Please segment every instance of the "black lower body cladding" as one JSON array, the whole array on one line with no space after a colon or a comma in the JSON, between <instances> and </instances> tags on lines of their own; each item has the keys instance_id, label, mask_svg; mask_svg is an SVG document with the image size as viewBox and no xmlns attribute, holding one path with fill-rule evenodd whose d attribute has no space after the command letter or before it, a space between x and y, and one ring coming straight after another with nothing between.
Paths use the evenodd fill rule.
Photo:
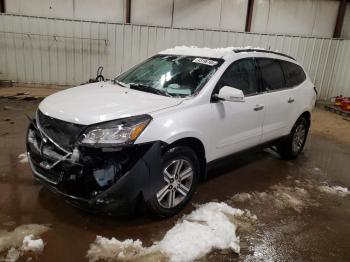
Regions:
<instances>
[{"instance_id":1,"label":"black lower body cladding","mask_svg":"<svg viewBox=\"0 0 350 262\"><path fill-rule=\"evenodd\" d=\"M72 152L65 151L43 134L37 126L34 120L28 128L27 137L27 149L29 161L31 167L35 178L41 182L46 188L61 196L70 203L77 207L93 213L118 214L132 212L141 195L145 201L161 188L163 182L161 174L161 154L163 143L159 141L140 145L133 145L122 147L117 147L99 148L77 145Z\"/></svg>"}]
</instances>

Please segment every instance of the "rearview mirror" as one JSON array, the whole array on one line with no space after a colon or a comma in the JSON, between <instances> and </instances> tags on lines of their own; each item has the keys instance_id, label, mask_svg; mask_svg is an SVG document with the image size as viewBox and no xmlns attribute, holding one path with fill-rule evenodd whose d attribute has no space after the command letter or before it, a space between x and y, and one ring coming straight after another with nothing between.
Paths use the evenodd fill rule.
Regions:
<instances>
[{"instance_id":1,"label":"rearview mirror","mask_svg":"<svg viewBox=\"0 0 350 262\"><path fill-rule=\"evenodd\" d=\"M232 87L228 86L223 86L219 91L219 93L215 96L220 100L221 100L233 102L244 102L245 100L244 94L242 91L242 90Z\"/></svg>"}]
</instances>

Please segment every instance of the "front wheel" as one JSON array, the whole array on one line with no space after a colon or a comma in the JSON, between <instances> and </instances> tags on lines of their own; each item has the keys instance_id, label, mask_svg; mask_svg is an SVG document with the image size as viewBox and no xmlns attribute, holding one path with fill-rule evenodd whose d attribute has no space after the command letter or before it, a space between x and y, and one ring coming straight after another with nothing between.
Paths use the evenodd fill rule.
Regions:
<instances>
[{"instance_id":1,"label":"front wheel","mask_svg":"<svg viewBox=\"0 0 350 262\"><path fill-rule=\"evenodd\" d=\"M169 149L163 154L162 161L162 172L161 174L163 182L162 186L152 197L147 203L147 205L152 212L159 217L168 217L174 215L180 211L191 199L199 180L199 164L198 157L192 149L186 146L176 146Z\"/></svg>"},{"instance_id":2,"label":"front wheel","mask_svg":"<svg viewBox=\"0 0 350 262\"><path fill-rule=\"evenodd\" d=\"M300 117L297 121L293 127L291 132L287 139L283 142L277 146L277 149L282 158L287 159L295 159L302 151L305 144L308 133L309 127L309 125L307 121L304 117Z\"/></svg>"}]
</instances>

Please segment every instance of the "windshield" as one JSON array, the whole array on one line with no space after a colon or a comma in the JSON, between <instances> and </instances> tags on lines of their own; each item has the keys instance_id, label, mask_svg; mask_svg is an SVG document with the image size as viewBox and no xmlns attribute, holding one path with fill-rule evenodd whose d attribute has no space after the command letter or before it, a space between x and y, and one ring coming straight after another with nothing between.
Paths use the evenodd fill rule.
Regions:
<instances>
[{"instance_id":1,"label":"windshield","mask_svg":"<svg viewBox=\"0 0 350 262\"><path fill-rule=\"evenodd\" d=\"M136 66L122 74L115 79L116 82L122 85L129 85L131 89L134 86L143 87L142 91L147 91L147 87L151 91L161 91L156 94L160 94L181 97L189 96L197 93L206 83L216 71L223 61L222 59L204 58L188 56L166 55L157 55Z\"/></svg>"}]
</instances>

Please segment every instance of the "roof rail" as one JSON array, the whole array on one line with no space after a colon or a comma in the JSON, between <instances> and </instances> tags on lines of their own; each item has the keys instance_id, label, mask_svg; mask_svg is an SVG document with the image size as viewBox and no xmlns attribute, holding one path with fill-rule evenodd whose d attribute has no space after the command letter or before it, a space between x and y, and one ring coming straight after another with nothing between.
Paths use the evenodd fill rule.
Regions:
<instances>
[{"instance_id":1,"label":"roof rail","mask_svg":"<svg viewBox=\"0 0 350 262\"><path fill-rule=\"evenodd\" d=\"M236 49L232 50L236 53L247 52L257 52L266 53L270 53L282 56L289 58L293 60L297 60L296 59L290 56L279 52L262 49L258 49L250 48L248 49Z\"/></svg>"}]
</instances>

